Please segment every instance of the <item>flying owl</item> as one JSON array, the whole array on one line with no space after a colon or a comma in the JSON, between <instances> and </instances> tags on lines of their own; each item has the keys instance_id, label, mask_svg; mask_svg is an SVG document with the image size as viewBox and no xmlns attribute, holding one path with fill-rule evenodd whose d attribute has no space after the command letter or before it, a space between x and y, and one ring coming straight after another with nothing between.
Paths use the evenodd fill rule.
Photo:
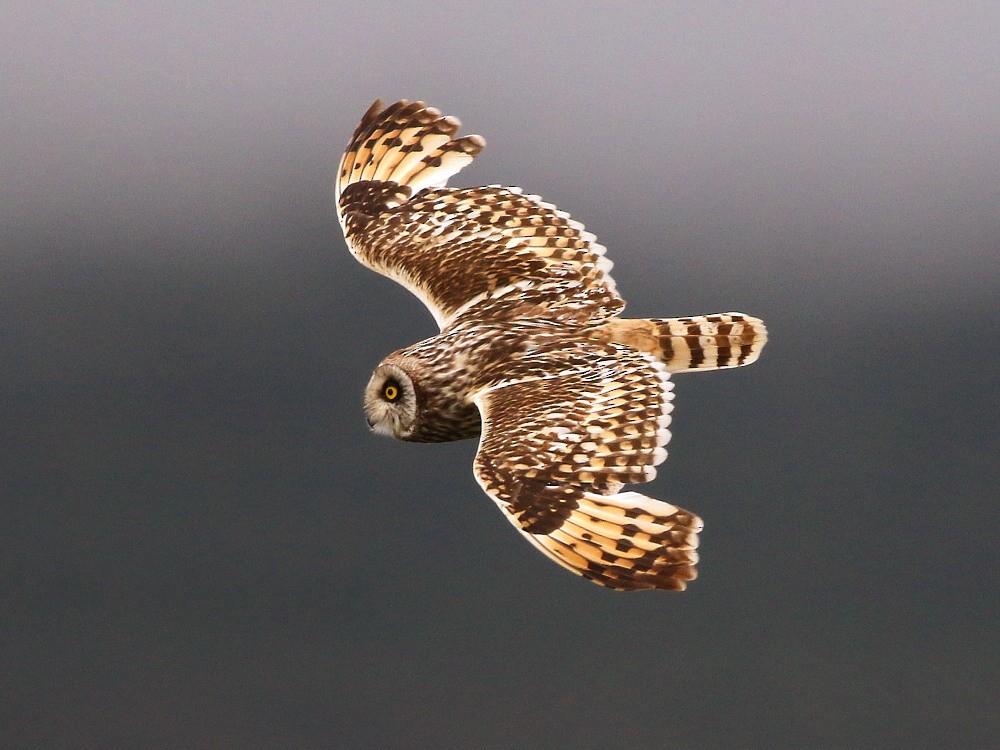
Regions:
<instances>
[{"instance_id":1,"label":"flying owl","mask_svg":"<svg viewBox=\"0 0 1000 750\"><path fill-rule=\"evenodd\" d=\"M696 575L698 535L703 521L690 512L623 487L651 480L666 455L673 396L671 373L731 368L755 362L767 339L762 321L738 312L681 318L627 319L620 317L625 304L609 272L612 266L594 235L554 206L512 187L446 188L446 181L480 154L486 143L479 135L456 137L460 121L420 102L400 101L384 108L377 100L363 117L341 160L335 191L337 212L350 251L361 263L405 286L429 308L441 332L388 356L377 366L364 394L365 413L372 430L407 441L440 442L479 437L473 468L475 479L513 525L539 550L572 572L612 589L683 589Z\"/></svg>"}]
</instances>

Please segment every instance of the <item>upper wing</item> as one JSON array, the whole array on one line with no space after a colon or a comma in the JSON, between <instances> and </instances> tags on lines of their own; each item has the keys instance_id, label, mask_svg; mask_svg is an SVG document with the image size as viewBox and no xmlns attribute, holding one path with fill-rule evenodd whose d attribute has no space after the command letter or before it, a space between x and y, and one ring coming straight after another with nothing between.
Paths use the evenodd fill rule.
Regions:
<instances>
[{"instance_id":1,"label":"upper wing","mask_svg":"<svg viewBox=\"0 0 1000 750\"><path fill-rule=\"evenodd\" d=\"M535 294L534 304L549 305L575 300L595 318L618 314L624 305L608 272L612 266L594 236L553 206L513 188L494 186L465 189L445 189L442 185L480 152L486 143L478 135L454 138L460 123L421 102L409 103L403 100L383 110L377 101L363 118L342 159L336 187L337 210L350 250L362 263L404 285L426 304L442 331L477 301L508 293L513 288L546 287L546 293Z\"/></svg>"},{"instance_id":2,"label":"upper wing","mask_svg":"<svg viewBox=\"0 0 1000 750\"><path fill-rule=\"evenodd\" d=\"M510 380L481 392L474 398L482 413L483 431L473 470L478 481L520 531L545 554L573 572L608 587L620 589L683 589L695 576L697 534L702 525L699 518L675 506L632 492L620 492L623 484L649 481L655 474L654 466L665 459L673 389L664 366L648 356L618 344L582 344L571 352L539 355L538 361L518 364L527 378L532 371L536 379Z\"/></svg>"}]
</instances>

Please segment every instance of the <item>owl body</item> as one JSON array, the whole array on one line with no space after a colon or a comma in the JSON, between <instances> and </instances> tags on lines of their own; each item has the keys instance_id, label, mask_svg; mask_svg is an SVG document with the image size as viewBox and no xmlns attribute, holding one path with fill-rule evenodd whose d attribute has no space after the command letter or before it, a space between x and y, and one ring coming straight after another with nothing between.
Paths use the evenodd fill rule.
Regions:
<instances>
[{"instance_id":1,"label":"owl body","mask_svg":"<svg viewBox=\"0 0 1000 750\"><path fill-rule=\"evenodd\" d=\"M380 366L397 368L410 379L408 386L413 392L413 427L392 436L412 442L444 442L479 437L481 430L481 414L473 399L475 394L511 379L525 380L548 376L547 372L532 372L532 362L543 354L580 345L585 328L561 324L558 320L532 319L520 320L515 319L490 322L464 322L442 333L395 352L384 359ZM369 387L375 393L384 384L378 368Z\"/></svg>"},{"instance_id":2,"label":"owl body","mask_svg":"<svg viewBox=\"0 0 1000 750\"><path fill-rule=\"evenodd\" d=\"M604 247L567 214L518 189L495 186L459 189L444 187L447 180L480 153L485 144L480 136L455 137L459 122L420 102L401 101L383 109L377 101L362 119L342 159L336 185L337 211L349 248L360 262L408 287L429 308L441 332L389 355L377 366L365 390L364 409L371 429L410 442L440 442L479 437L473 468L476 481L526 539L562 567L613 589L683 589L694 577L701 520L692 513L623 487L652 480L666 455L673 396L672 374L736 367L756 361L767 338L762 321L738 312L680 318L627 319L621 316L625 304L612 278Z\"/></svg>"}]
</instances>

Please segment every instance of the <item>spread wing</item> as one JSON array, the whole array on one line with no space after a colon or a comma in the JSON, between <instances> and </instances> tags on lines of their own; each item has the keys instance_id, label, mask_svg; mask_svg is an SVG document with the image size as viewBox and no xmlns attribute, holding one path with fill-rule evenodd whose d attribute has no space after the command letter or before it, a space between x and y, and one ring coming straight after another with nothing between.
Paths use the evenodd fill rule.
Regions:
<instances>
[{"instance_id":1,"label":"spread wing","mask_svg":"<svg viewBox=\"0 0 1000 750\"><path fill-rule=\"evenodd\" d=\"M531 304L544 306L575 303L593 319L616 315L625 306L609 274L611 263L604 256L605 248L579 223L536 196L523 195L519 189L494 186L463 189L444 188L446 181L475 158L486 143L477 135L454 138L460 121L422 103L403 100L383 109L377 100L364 116L342 159L336 186L337 212L350 250L361 263L401 283L426 304L442 331L481 300L535 288Z\"/></svg>"},{"instance_id":2,"label":"spread wing","mask_svg":"<svg viewBox=\"0 0 1000 750\"><path fill-rule=\"evenodd\" d=\"M621 492L622 485L648 481L655 476L655 466L665 459L673 389L665 367L648 356L617 344L581 344L571 352L539 355L535 361L519 361L512 378L479 393L475 398L482 415L483 431L473 470L479 483L515 526L541 551L574 573L615 589L685 589L686 582L695 578L697 533L703 525L698 517L675 506L634 492Z\"/></svg>"}]
</instances>

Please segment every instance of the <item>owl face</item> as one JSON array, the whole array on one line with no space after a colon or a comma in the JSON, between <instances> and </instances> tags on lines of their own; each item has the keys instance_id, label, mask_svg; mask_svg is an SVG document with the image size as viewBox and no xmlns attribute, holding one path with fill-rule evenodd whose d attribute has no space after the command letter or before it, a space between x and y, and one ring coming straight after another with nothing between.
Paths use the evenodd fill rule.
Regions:
<instances>
[{"instance_id":1,"label":"owl face","mask_svg":"<svg viewBox=\"0 0 1000 750\"><path fill-rule=\"evenodd\" d=\"M393 364L384 363L377 367L370 380L365 391L364 406L367 420L373 431L400 439L407 439L415 428L417 409L416 393L412 379L402 368Z\"/></svg>"}]
</instances>

